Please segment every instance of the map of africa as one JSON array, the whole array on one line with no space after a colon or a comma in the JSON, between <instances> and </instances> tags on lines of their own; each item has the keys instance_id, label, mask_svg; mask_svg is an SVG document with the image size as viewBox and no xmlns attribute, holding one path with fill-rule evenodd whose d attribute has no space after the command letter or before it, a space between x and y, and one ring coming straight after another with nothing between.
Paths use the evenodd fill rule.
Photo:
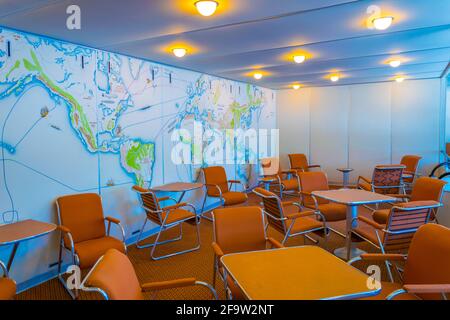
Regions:
<instances>
[{"instance_id":1,"label":"map of africa","mask_svg":"<svg viewBox=\"0 0 450 320\"><path fill-rule=\"evenodd\" d=\"M52 204L59 195L83 192L101 192L108 189L117 190L136 184L148 187L175 181L195 181L199 179L199 170L206 163L175 165L171 159L171 151L175 143L172 139L173 131L181 128L192 129L194 121L201 122L205 129L220 131L228 129L270 129L275 127L275 105L274 94L271 90L153 63L47 38L0 28L0 176L0 223L10 223L19 219L48 216L49 221L53 220ZM238 178L248 185L254 185L258 170L254 164L226 164L226 169L230 179ZM235 147L239 154L257 156L259 148L238 142ZM121 206L119 201L111 206ZM209 145L205 140L205 151Z\"/></svg>"}]
</instances>

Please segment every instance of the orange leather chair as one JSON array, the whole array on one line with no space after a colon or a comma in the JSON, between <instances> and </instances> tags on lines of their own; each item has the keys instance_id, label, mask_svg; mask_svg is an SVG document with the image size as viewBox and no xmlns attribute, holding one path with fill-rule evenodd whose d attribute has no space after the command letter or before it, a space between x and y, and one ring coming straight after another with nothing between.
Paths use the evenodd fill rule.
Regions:
<instances>
[{"instance_id":1,"label":"orange leather chair","mask_svg":"<svg viewBox=\"0 0 450 320\"><path fill-rule=\"evenodd\" d=\"M126 253L125 234L119 220L111 217L104 217L101 198L98 194L89 193L85 194L71 195L58 198L56 202L57 207L59 228L61 231L61 237L59 255L58 271L59 279L72 297L77 298L78 294L78 290L72 291L67 288L66 283L61 273L63 248L71 252L72 260L72 264L78 266L82 269L86 269L92 267L101 256L109 249L116 249ZM110 236L111 223L117 225L121 231L122 239L120 240ZM105 222L108 224L106 229Z\"/></svg>"},{"instance_id":2,"label":"orange leather chair","mask_svg":"<svg viewBox=\"0 0 450 320\"><path fill-rule=\"evenodd\" d=\"M414 155L407 155L402 158L400 163L405 166L405 169L403 173L403 181L409 190L412 185L414 181L417 174L417 170L421 159L422 159L422 157Z\"/></svg>"},{"instance_id":3,"label":"orange leather chair","mask_svg":"<svg viewBox=\"0 0 450 320\"><path fill-rule=\"evenodd\" d=\"M169 197L159 198L159 200L153 191L136 186L134 186L133 190L138 193L141 207L143 208L146 213L146 218L137 239L136 246L140 249L151 247L153 247L151 251L151 257L153 260L157 260L194 251L200 249L200 235L199 228L200 218L197 216L195 207L191 204L187 203L177 203L176 200ZM197 243L193 248L161 256L155 256L156 246L180 240L182 239L182 225L186 222L194 222L196 226L197 238ZM142 235L149 220L161 227L160 228L154 243L143 245L140 244ZM158 242L163 232L174 227L179 227L179 236L175 238L160 242ZM177 204L165 207L160 207L160 202L170 200ZM193 211L185 210L186 207L190 208Z\"/></svg>"},{"instance_id":4,"label":"orange leather chair","mask_svg":"<svg viewBox=\"0 0 450 320\"><path fill-rule=\"evenodd\" d=\"M84 291L97 292L101 294L106 300L144 300L143 293L150 292L155 292L168 289L192 286L203 286L208 288L212 293L217 301L217 293L209 284L198 281L194 278L181 279L177 280L169 281L148 283L141 285L138 279L133 266L127 256L114 249L107 251L103 257L102 256L83 281L81 286Z\"/></svg>"},{"instance_id":5,"label":"orange leather chair","mask_svg":"<svg viewBox=\"0 0 450 320\"><path fill-rule=\"evenodd\" d=\"M309 165L308 160L305 154L289 154L290 166L292 170L297 170L303 172L309 172L310 170L311 169L316 168L320 170L321 172L321 166L319 165Z\"/></svg>"},{"instance_id":6,"label":"orange leather chair","mask_svg":"<svg viewBox=\"0 0 450 320\"><path fill-rule=\"evenodd\" d=\"M0 301L9 300L13 300L16 294L16 289L17 289L15 281L9 278L8 276L8 272L6 266L2 263L4 262L0 261L0 269L2 270L3 274L3 275L0 279Z\"/></svg>"},{"instance_id":7,"label":"orange leather chair","mask_svg":"<svg viewBox=\"0 0 450 320\"><path fill-rule=\"evenodd\" d=\"M213 167L208 167L202 169L204 177L206 190L201 212L203 217L209 220L212 220L210 218L203 215L204 208L206 201L208 197L219 198L222 206L232 206L240 204L247 202L248 198L247 194L245 192L245 186L238 180L228 180L225 169L220 166L215 166ZM243 191L239 192L231 191L233 185L237 184L241 184Z\"/></svg>"},{"instance_id":8,"label":"orange leather chair","mask_svg":"<svg viewBox=\"0 0 450 320\"><path fill-rule=\"evenodd\" d=\"M307 208L312 209L322 214L327 222L343 221L347 219L347 207L344 205L333 203L327 200L313 196L312 192L316 191L329 190L328 178L324 172L304 172L299 174L299 178L301 187L301 193L302 205ZM344 237L347 237L336 230L329 228L332 231Z\"/></svg>"},{"instance_id":9,"label":"orange leather chair","mask_svg":"<svg viewBox=\"0 0 450 320\"><path fill-rule=\"evenodd\" d=\"M434 201L415 201L417 202L401 203L391 208L386 225L381 225L363 216L359 216L357 219L372 227L372 229L366 228L361 224L356 228L352 230L352 234L366 241L381 250L382 253L404 250L408 249L412 239L417 230L423 225L428 223L433 210L442 206L442 204ZM390 271L389 265L387 265L388 274L393 282L392 275Z\"/></svg>"},{"instance_id":10,"label":"orange leather chair","mask_svg":"<svg viewBox=\"0 0 450 320\"><path fill-rule=\"evenodd\" d=\"M289 238L302 235L306 237L317 244L318 241L308 236L309 233L323 230L326 238L328 231L325 217L320 212L312 210L302 211L301 205L293 201L288 201L282 202L280 198L275 194L262 188L256 188L253 192L262 198L264 207L264 213L266 214L267 220L272 227L283 234L284 238L282 244L285 245ZM295 212L287 213L290 207L295 207Z\"/></svg>"},{"instance_id":11,"label":"orange leather chair","mask_svg":"<svg viewBox=\"0 0 450 320\"><path fill-rule=\"evenodd\" d=\"M404 185L402 181L403 174L406 166L402 165L380 165L375 167L372 178L371 180L362 176L358 177L357 188L368 191L375 192L382 194L398 194L402 193L405 194L405 189Z\"/></svg>"},{"instance_id":12,"label":"orange leather chair","mask_svg":"<svg viewBox=\"0 0 450 320\"><path fill-rule=\"evenodd\" d=\"M446 182L438 179L425 177L420 177L416 182L414 186L410 195L399 194L395 194L389 195L395 197L402 199L407 202L410 201L434 201L442 203L442 199ZM390 209L384 209L380 210L373 211L373 218L377 223L382 224L386 224ZM430 219L432 221L437 221L437 209L432 212Z\"/></svg>"},{"instance_id":13,"label":"orange leather chair","mask_svg":"<svg viewBox=\"0 0 450 320\"><path fill-rule=\"evenodd\" d=\"M212 245L215 254L214 261L213 285L215 286L217 272L224 281L224 270L220 263L220 258L226 254L254 251L266 250L268 245L278 248L283 248L282 244L272 238L267 238L263 212L261 208L257 207L238 207L232 208L215 209L212 213L213 219L214 241ZM240 300L244 299L244 295L235 283L228 278L224 282L227 293L229 298Z\"/></svg>"},{"instance_id":14,"label":"orange leather chair","mask_svg":"<svg viewBox=\"0 0 450 320\"><path fill-rule=\"evenodd\" d=\"M447 299L450 292L450 229L436 224L427 224L420 227L414 236L409 249L408 255L396 254L365 254L350 261L349 264L362 260L370 263L372 261L397 262L405 262L405 267L401 275L396 265L394 269L403 283L381 282L382 290L380 294L369 299L407 300L416 299L432 300L443 299Z\"/></svg>"},{"instance_id":15,"label":"orange leather chair","mask_svg":"<svg viewBox=\"0 0 450 320\"><path fill-rule=\"evenodd\" d=\"M275 186L275 191L279 192L280 198L283 198L283 194L292 194L296 196L300 191L300 186L298 177L297 170L281 170L280 164L278 158L265 158L260 161L262 170L261 174L260 181L266 185L266 190L270 190L270 185ZM267 182L269 182L269 187L267 187Z\"/></svg>"}]
</instances>

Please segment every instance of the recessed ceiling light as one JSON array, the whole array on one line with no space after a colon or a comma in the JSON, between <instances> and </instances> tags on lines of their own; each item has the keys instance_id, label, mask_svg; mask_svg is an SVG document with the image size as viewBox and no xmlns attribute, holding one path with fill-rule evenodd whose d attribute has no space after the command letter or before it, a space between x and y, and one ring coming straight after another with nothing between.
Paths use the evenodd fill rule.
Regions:
<instances>
[{"instance_id":1,"label":"recessed ceiling light","mask_svg":"<svg viewBox=\"0 0 450 320\"><path fill-rule=\"evenodd\" d=\"M400 76L398 77L396 77L395 80L396 82L400 83L404 81L406 79L404 77Z\"/></svg>"},{"instance_id":2,"label":"recessed ceiling light","mask_svg":"<svg viewBox=\"0 0 450 320\"><path fill-rule=\"evenodd\" d=\"M301 88L301 85L299 84L296 84L292 85L292 88L295 90L297 90Z\"/></svg>"},{"instance_id":3,"label":"recessed ceiling light","mask_svg":"<svg viewBox=\"0 0 450 320\"><path fill-rule=\"evenodd\" d=\"M332 82L336 82L339 81L339 76L338 75L334 75L330 77L330 79Z\"/></svg>"},{"instance_id":4,"label":"recessed ceiling light","mask_svg":"<svg viewBox=\"0 0 450 320\"><path fill-rule=\"evenodd\" d=\"M390 66L395 68L400 66L401 65L401 61L397 60L393 60L389 62Z\"/></svg>"},{"instance_id":5,"label":"recessed ceiling light","mask_svg":"<svg viewBox=\"0 0 450 320\"><path fill-rule=\"evenodd\" d=\"M206 17L211 16L216 12L218 5L219 5L217 1L209 0L201 0L194 3L198 11L201 15L206 16Z\"/></svg>"},{"instance_id":6,"label":"recessed ceiling light","mask_svg":"<svg viewBox=\"0 0 450 320\"><path fill-rule=\"evenodd\" d=\"M390 16L385 16L387 17L382 17L376 18L372 21L375 28L375 29L380 30L385 30L390 27L394 19L394 18Z\"/></svg>"},{"instance_id":7,"label":"recessed ceiling light","mask_svg":"<svg viewBox=\"0 0 450 320\"><path fill-rule=\"evenodd\" d=\"M260 73L256 73L253 75L256 80L258 80L262 79L263 75Z\"/></svg>"},{"instance_id":8,"label":"recessed ceiling light","mask_svg":"<svg viewBox=\"0 0 450 320\"><path fill-rule=\"evenodd\" d=\"M181 58L185 56L187 52L188 51L184 48L174 48L172 51L173 53L176 57Z\"/></svg>"},{"instance_id":9,"label":"recessed ceiling light","mask_svg":"<svg viewBox=\"0 0 450 320\"><path fill-rule=\"evenodd\" d=\"M295 62L295 63L299 64L304 62L306 58L304 55L297 55L293 57L293 58Z\"/></svg>"}]
</instances>

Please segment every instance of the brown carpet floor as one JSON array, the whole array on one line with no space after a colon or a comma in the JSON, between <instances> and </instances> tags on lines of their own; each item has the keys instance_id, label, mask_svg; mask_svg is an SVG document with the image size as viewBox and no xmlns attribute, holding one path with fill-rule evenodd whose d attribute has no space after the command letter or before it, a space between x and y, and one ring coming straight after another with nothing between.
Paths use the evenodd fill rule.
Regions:
<instances>
[{"instance_id":1,"label":"brown carpet floor","mask_svg":"<svg viewBox=\"0 0 450 320\"><path fill-rule=\"evenodd\" d=\"M201 246L200 250L158 261L150 260L150 249L137 249L135 245L128 247L128 255L134 266L138 277L142 283L148 282L169 280L188 277L194 277L198 280L212 283L213 271L213 260L214 256L211 244L213 240L212 223L203 219L200 226ZM71 298L57 279L53 279L43 284L17 295L17 300L67 300ZM191 288L173 289L159 292L155 295L150 293L146 298L155 299L196 300L210 299L211 295L207 289L202 287L195 287ZM189 224L184 224L183 229L184 235L183 240L165 245L158 249L158 254L162 254L189 248L195 243L195 227ZM319 245L332 253L333 249L345 246L345 240L333 232L324 246L324 239L316 235L311 236L320 241ZM297 237L289 240L286 246L300 246L305 244L303 237ZM222 281L218 278L216 283L219 296L223 300L225 296ZM366 243L362 242L357 246L368 252L377 252L377 249ZM96 294L83 292L80 296L81 300L102 298ZM281 241L283 237L279 232L269 228L269 236ZM345 222L329 224L342 233L345 229ZM260 200L251 193L248 205L259 205ZM175 236L177 230L169 230L165 236L166 238ZM361 207L360 214L370 216L369 210ZM364 271L367 266L358 262L355 266ZM385 268L381 267L383 280L386 280ZM310 241L306 239L306 245L313 245ZM155 238L151 237L149 242Z\"/></svg>"}]
</instances>

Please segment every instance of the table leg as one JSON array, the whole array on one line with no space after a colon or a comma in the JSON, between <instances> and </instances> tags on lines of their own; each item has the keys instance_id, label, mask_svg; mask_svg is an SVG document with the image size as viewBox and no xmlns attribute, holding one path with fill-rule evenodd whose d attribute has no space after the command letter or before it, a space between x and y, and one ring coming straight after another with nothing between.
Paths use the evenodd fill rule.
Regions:
<instances>
[{"instance_id":1,"label":"table leg","mask_svg":"<svg viewBox=\"0 0 450 320\"><path fill-rule=\"evenodd\" d=\"M181 203L185 195L186 191L183 191L180 196L179 201L178 199L178 203Z\"/></svg>"},{"instance_id":2,"label":"table leg","mask_svg":"<svg viewBox=\"0 0 450 320\"><path fill-rule=\"evenodd\" d=\"M343 175L343 187L347 189L349 184L349 172L344 172Z\"/></svg>"},{"instance_id":3,"label":"table leg","mask_svg":"<svg viewBox=\"0 0 450 320\"><path fill-rule=\"evenodd\" d=\"M13 247L13 249L7 264L7 271L9 272L11 268L12 263L16 254L19 244L19 242L16 242Z\"/></svg>"},{"instance_id":4,"label":"table leg","mask_svg":"<svg viewBox=\"0 0 450 320\"><path fill-rule=\"evenodd\" d=\"M358 215L358 206L348 206L347 209L346 235L346 247L336 249L334 252L335 255L345 260L349 260L353 257L359 256L365 252L359 249L352 245L351 237L351 233L352 229L357 227L357 220L355 219Z\"/></svg>"}]
</instances>

